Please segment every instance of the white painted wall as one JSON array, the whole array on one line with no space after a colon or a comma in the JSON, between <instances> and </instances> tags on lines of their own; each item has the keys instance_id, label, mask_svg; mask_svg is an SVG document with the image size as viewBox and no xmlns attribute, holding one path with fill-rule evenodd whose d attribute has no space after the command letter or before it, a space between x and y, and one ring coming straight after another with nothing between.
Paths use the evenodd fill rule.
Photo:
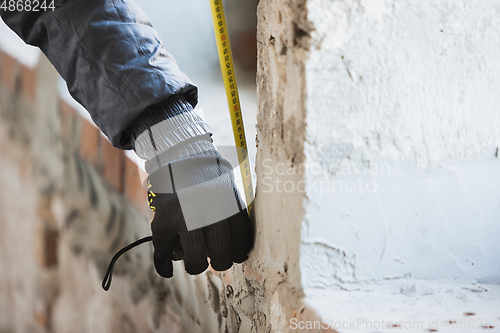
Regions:
<instances>
[{"instance_id":1,"label":"white painted wall","mask_svg":"<svg viewBox=\"0 0 500 333\"><path fill-rule=\"evenodd\" d=\"M307 170L305 174L305 214L302 227L301 261L302 281L305 288L325 288L370 289L373 284L399 277L423 279L451 279L463 282L500 283L500 135L500 2L493 0L472 1L458 0L335 0L309 0L309 18L316 29L311 34L312 45L307 64L307 132L305 151Z\"/></svg>"}]
</instances>

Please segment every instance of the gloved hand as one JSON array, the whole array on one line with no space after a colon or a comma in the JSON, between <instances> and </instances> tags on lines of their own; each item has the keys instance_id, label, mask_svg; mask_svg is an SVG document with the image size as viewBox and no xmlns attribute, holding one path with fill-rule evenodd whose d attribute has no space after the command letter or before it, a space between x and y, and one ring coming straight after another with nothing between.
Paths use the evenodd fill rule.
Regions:
<instances>
[{"instance_id":1,"label":"gloved hand","mask_svg":"<svg viewBox=\"0 0 500 333\"><path fill-rule=\"evenodd\" d=\"M151 206L155 208L155 215L151 225L154 251L154 265L159 275L168 278L173 276L172 260L178 260L183 258L186 271L191 275L200 274L208 267L207 257L209 256L212 268L218 271L223 271L229 269L233 263L241 263L246 260L253 244L253 229L246 209L226 219L199 229L188 231L186 226L177 194L156 194L151 201Z\"/></svg>"},{"instance_id":2,"label":"gloved hand","mask_svg":"<svg viewBox=\"0 0 500 333\"><path fill-rule=\"evenodd\" d=\"M208 267L207 257L210 257L212 267L216 270L221 271L229 269L233 264L245 261L254 243L254 232L247 211L235 185L232 165L218 153L212 143L209 127L193 110L191 105L181 96L175 96L158 104L148 107L129 129L129 133L123 137L130 137L137 155L146 160L146 171L150 174L147 182L149 204L155 215L151 225L152 235L136 241L117 252L110 263L102 284L106 291L110 287L114 265L122 254L136 246L152 240L154 248L154 265L160 275L168 278L173 276L172 260L184 259L185 269L190 274L199 274Z\"/></svg>"},{"instance_id":3,"label":"gloved hand","mask_svg":"<svg viewBox=\"0 0 500 333\"><path fill-rule=\"evenodd\" d=\"M195 139L184 143L169 151L168 161L172 156L183 157L158 168L159 163L151 167L156 170L151 173L147 180L149 207L155 214L151 224L152 235L136 241L117 252L111 261L102 283L103 290L108 290L111 283L114 265L121 255L136 246L149 241L153 241L154 253L154 265L159 275L168 278L173 276L173 260L184 260L186 270L190 275L201 274L208 266L207 258L209 256L213 270L222 271L229 269L233 263L241 263L246 260L254 241L253 227L234 183L233 172L229 162L222 158L215 150L211 142L201 139ZM194 155L184 155L185 151L192 149L194 144L198 153ZM209 150L200 150L203 146ZM161 163L161 157L157 160Z\"/></svg>"},{"instance_id":4,"label":"gloved hand","mask_svg":"<svg viewBox=\"0 0 500 333\"><path fill-rule=\"evenodd\" d=\"M191 275L202 273L208 266L207 258L209 256L212 268L218 271L223 271L229 269L233 263L240 263L247 259L248 254L252 248L254 239L253 230L247 211L240 200L238 191L235 186L232 171L228 162L218 155L217 163L212 163L216 161L205 153L164 166L152 173L148 178L148 195L150 207L155 213L151 226L154 251L154 264L157 271L160 275L167 278L172 277L173 271L172 260L184 259L185 269ZM204 187L201 191L207 191L208 195L213 194L217 196L208 200L226 200L227 202L205 202L205 197L193 197L189 194L184 196L182 205L176 192L192 188L198 193L200 189L196 185L200 183L199 174L204 176L203 181ZM208 219L208 221L193 221L202 224L212 222L215 216L224 217L220 221L188 231L185 215L193 217L192 211L199 209L198 204L202 210L194 214L194 218L201 219ZM227 204L232 198L233 204L237 204L236 212L227 209ZM182 170L180 173L171 170ZM205 205L210 203L211 207Z\"/></svg>"}]
</instances>

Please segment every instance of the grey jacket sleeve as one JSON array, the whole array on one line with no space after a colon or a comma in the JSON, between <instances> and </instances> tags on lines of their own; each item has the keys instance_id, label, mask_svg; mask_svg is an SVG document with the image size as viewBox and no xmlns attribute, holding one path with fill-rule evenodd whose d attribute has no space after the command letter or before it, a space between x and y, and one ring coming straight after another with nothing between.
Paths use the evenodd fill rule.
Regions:
<instances>
[{"instance_id":1,"label":"grey jacket sleeve","mask_svg":"<svg viewBox=\"0 0 500 333\"><path fill-rule=\"evenodd\" d=\"M87 109L96 124L117 148L126 149L133 148L133 137L125 134L127 129L137 121L148 107L161 104L166 100L178 97L189 104L190 111L197 104L197 88L178 67L174 59L163 47L158 35L145 15L132 0L64 0L55 2L55 11L23 12L0 11L1 16L5 23L27 43L39 47L64 79L72 96ZM209 132L208 125L202 123L200 119L195 119L196 125L191 130L189 122L194 116L190 114L183 127L185 137L205 134ZM164 112L168 119L168 109Z\"/></svg>"}]
</instances>

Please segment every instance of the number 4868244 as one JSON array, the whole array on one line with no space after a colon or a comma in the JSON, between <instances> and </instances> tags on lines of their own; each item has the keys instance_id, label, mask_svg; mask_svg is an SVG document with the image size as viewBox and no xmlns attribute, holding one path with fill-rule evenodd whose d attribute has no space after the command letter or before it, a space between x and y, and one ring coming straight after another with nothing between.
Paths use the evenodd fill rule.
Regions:
<instances>
[{"instance_id":1,"label":"number 4868244","mask_svg":"<svg viewBox=\"0 0 500 333\"><path fill-rule=\"evenodd\" d=\"M40 11L44 11L55 10L54 0L50 1L44 0L3 0L0 6L0 9L4 11L34 11L32 12Z\"/></svg>"}]
</instances>

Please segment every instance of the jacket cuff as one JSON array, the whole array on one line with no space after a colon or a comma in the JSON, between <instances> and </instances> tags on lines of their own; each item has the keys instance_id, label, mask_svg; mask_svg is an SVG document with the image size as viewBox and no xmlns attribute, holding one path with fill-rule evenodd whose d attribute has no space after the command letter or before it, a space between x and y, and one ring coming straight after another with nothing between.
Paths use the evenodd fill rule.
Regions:
<instances>
[{"instance_id":1,"label":"jacket cuff","mask_svg":"<svg viewBox=\"0 0 500 333\"><path fill-rule=\"evenodd\" d=\"M167 150L174 145L198 136L208 135L212 134L210 127L199 115L194 112L192 106L181 96L174 96L162 102L148 107L134 123L130 128L132 144L136 153L140 158L148 160Z\"/></svg>"}]
</instances>

